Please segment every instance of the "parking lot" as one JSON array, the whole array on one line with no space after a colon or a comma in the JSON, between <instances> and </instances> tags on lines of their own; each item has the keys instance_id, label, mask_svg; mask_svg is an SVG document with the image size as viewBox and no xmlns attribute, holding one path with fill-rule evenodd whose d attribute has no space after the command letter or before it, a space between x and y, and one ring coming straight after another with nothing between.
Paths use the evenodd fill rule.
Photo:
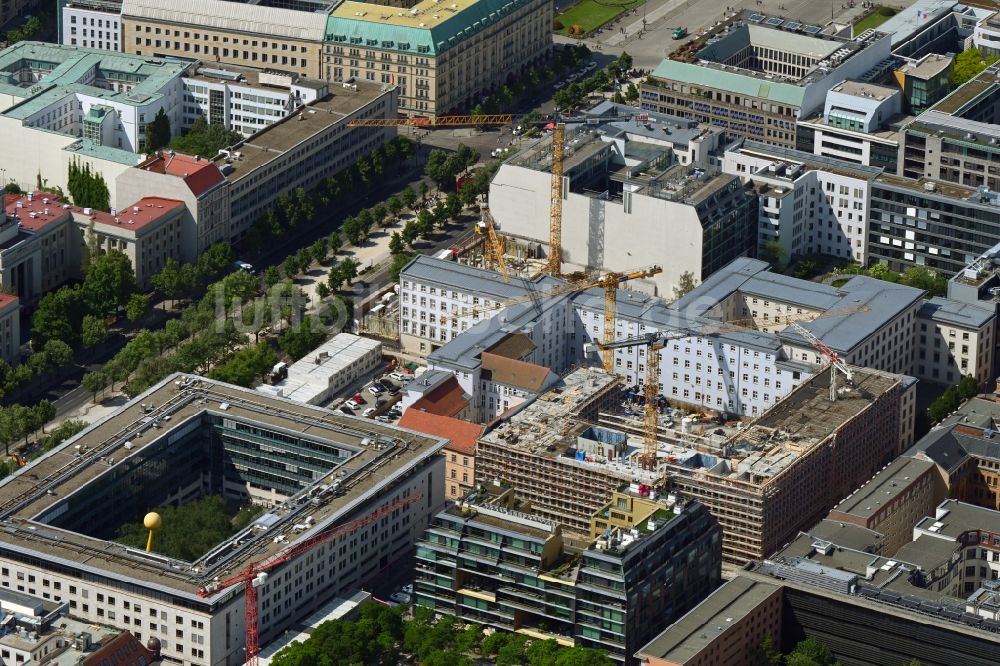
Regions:
<instances>
[{"instance_id":1,"label":"parking lot","mask_svg":"<svg viewBox=\"0 0 1000 666\"><path fill-rule=\"evenodd\" d=\"M354 416L377 419L389 423L397 421L401 413L395 408L401 397L401 389L413 376L401 370L393 370L384 375L378 374L373 380L366 383L353 395L335 399L328 404L329 408Z\"/></svg>"}]
</instances>

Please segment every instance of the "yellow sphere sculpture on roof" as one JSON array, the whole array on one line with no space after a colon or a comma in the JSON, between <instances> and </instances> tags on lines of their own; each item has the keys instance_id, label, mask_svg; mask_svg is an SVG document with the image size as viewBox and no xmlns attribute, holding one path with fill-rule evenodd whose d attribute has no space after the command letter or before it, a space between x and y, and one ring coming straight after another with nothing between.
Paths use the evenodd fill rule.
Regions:
<instances>
[{"instance_id":1,"label":"yellow sphere sculpture on roof","mask_svg":"<svg viewBox=\"0 0 1000 666\"><path fill-rule=\"evenodd\" d=\"M157 512L150 512L145 515L143 521L144 527L149 530L149 534L147 542L146 551L151 553L152 549L154 533L162 527L162 518Z\"/></svg>"}]
</instances>

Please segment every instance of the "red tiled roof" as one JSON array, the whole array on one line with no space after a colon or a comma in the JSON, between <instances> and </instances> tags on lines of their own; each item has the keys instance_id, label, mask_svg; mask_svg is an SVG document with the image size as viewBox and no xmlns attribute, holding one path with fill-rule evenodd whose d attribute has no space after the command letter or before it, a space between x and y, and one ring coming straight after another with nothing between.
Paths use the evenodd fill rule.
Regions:
<instances>
[{"instance_id":1,"label":"red tiled roof","mask_svg":"<svg viewBox=\"0 0 1000 666\"><path fill-rule=\"evenodd\" d=\"M66 216L70 216L67 205L57 196L43 192L32 192L30 202L27 194L23 195L6 194L5 199L6 210L8 216L17 215L20 221L21 228L30 231L37 232L54 222Z\"/></svg>"},{"instance_id":2,"label":"red tiled roof","mask_svg":"<svg viewBox=\"0 0 1000 666\"><path fill-rule=\"evenodd\" d=\"M0 311L2 311L12 304L18 304L19 298L16 296L4 293L0 293Z\"/></svg>"},{"instance_id":3,"label":"red tiled roof","mask_svg":"<svg viewBox=\"0 0 1000 666\"><path fill-rule=\"evenodd\" d=\"M136 232L149 225L159 220L176 209L184 206L183 202L176 200L157 197L146 197L117 211L117 217L105 211L92 211L88 218L98 224L103 224L111 226L117 226ZM73 207L73 211L76 216L83 216L83 211L78 207ZM116 217L120 222L115 221Z\"/></svg>"},{"instance_id":4,"label":"red tiled roof","mask_svg":"<svg viewBox=\"0 0 1000 666\"><path fill-rule=\"evenodd\" d=\"M398 422L399 426L417 431L428 435L441 437L451 440L446 449L471 456L475 455L476 443L485 430L484 426L453 418L422 411L411 406L403 415Z\"/></svg>"},{"instance_id":5,"label":"red tiled roof","mask_svg":"<svg viewBox=\"0 0 1000 666\"><path fill-rule=\"evenodd\" d=\"M179 153L161 152L152 155L135 167L141 169L182 178L195 196L199 196L225 180L224 176L215 163L205 157L184 155Z\"/></svg>"},{"instance_id":6,"label":"red tiled roof","mask_svg":"<svg viewBox=\"0 0 1000 666\"><path fill-rule=\"evenodd\" d=\"M410 409L416 409L441 416L454 417L469 405L469 400L455 377L450 377L414 403Z\"/></svg>"},{"instance_id":7,"label":"red tiled roof","mask_svg":"<svg viewBox=\"0 0 1000 666\"><path fill-rule=\"evenodd\" d=\"M138 666L142 664L148 665L158 661L157 657L148 649L132 634L128 631L123 631L83 660L82 666Z\"/></svg>"}]
</instances>

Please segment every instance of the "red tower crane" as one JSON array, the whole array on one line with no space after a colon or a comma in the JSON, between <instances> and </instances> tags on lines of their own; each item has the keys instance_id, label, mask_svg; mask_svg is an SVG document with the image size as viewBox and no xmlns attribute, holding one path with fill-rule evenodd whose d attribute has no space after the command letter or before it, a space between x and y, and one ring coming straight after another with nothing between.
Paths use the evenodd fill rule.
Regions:
<instances>
[{"instance_id":1,"label":"red tower crane","mask_svg":"<svg viewBox=\"0 0 1000 666\"><path fill-rule=\"evenodd\" d=\"M373 523L397 510L423 498L418 493L383 506L364 517L348 522L312 536L300 542L290 545L267 557L249 564L240 572L224 580L199 589L198 596L208 597L229 586L241 583L244 589L245 621L246 636L245 640L246 660L247 666L257 666L260 647L258 643L258 597L257 588L265 582L270 569L287 562L317 547L335 540Z\"/></svg>"}]
</instances>

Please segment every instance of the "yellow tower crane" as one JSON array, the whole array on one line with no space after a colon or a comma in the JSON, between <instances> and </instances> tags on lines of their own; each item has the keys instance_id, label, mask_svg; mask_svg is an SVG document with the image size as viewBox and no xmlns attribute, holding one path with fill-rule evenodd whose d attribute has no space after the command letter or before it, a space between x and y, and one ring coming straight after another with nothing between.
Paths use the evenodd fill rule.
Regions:
<instances>
[{"instance_id":1,"label":"yellow tower crane","mask_svg":"<svg viewBox=\"0 0 1000 666\"><path fill-rule=\"evenodd\" d=\"M671 340L693 337L702 337L731 332L758 331L758 321L750 319L725 322L707 323L703 326L685 327L677 331L651 333L627 339L595 344L602 353L605 367L609 367L607 355L615 350L640 346L646 348L645 377L643 382L644 396L644 440L640 463L644 469L655 470L658 445L658 406L660 374L660 353ZM779 325L789 325L801 334L802 328L799 322L809 322L827 318L843 316L871 310L865 305L831 309L819 314L777 316L766 322L769 329ZM834 373L844 365L835 354L822 352L828 363L839 363ZM804 336L811 345L816 346L815 335ZM833 387L830 399L835 399Z\"/></svg>"},{"instance_id":2,"label":"yellow tower crane","mask_svg":"<svg viewBox=\"0 0 1000 666\"><path fill-rule=\"evenodd\" d=\"M452 318L472 314L475 318L479 315L497 311L527 302L535 302L565 294L577 292L596 287L604 288L604 340L606 345L615 339L616 304L617 304L616 292L623 283L656 275L662 272L662 268L656 265L648 268L626 273L612 272L599 277L586 279L579 282L562 284L540 292L531 291L527 294L495 303L491 305L472 308L463 308L457 312L447 313L439 317L442 324ZM606 370L611 372L614 352L610 347L605 351L602 346L603 354L603 363Z\"/></svg>"},{"instance_id":3,"label":"yellow tower crane","mask_svg":"<svg viewBox=\"0 0 1000 666\"><path fill-rule=\"evenodd\" d=\"M501 273L505 283L509 283L509 271L506 263L505 254L505 244L496 232L494 219L487 208L483 208L481 226L485 229L481 231L480 226L476 226L476 233L484 234L486 237L484 242L487 249L485 253L488 265Z\"/></svg>"},{"instance_id":4,"label":"yellow tower crane","mask_svg":"<svg viewBox=\"0 0 1000 666\"><path fill-rule=\"evenodd\" d=\"M566 125L570 123L593 124L611 120L630 120L634 116L623 116L616 113L603 116L558 116L553 119L545 119L528 124L553 126L551 178L549 246L547 273L559 277L562 270L562 183ZM409 126L429 129L446 127L511 125L524 115L504 114L485 114L481 115L457 115L430 117L384 117L356 118L348 121L347 127L388 127ZM636 118L641 120L645 114L636 114Z\"/></svg>"}]
</instances>

